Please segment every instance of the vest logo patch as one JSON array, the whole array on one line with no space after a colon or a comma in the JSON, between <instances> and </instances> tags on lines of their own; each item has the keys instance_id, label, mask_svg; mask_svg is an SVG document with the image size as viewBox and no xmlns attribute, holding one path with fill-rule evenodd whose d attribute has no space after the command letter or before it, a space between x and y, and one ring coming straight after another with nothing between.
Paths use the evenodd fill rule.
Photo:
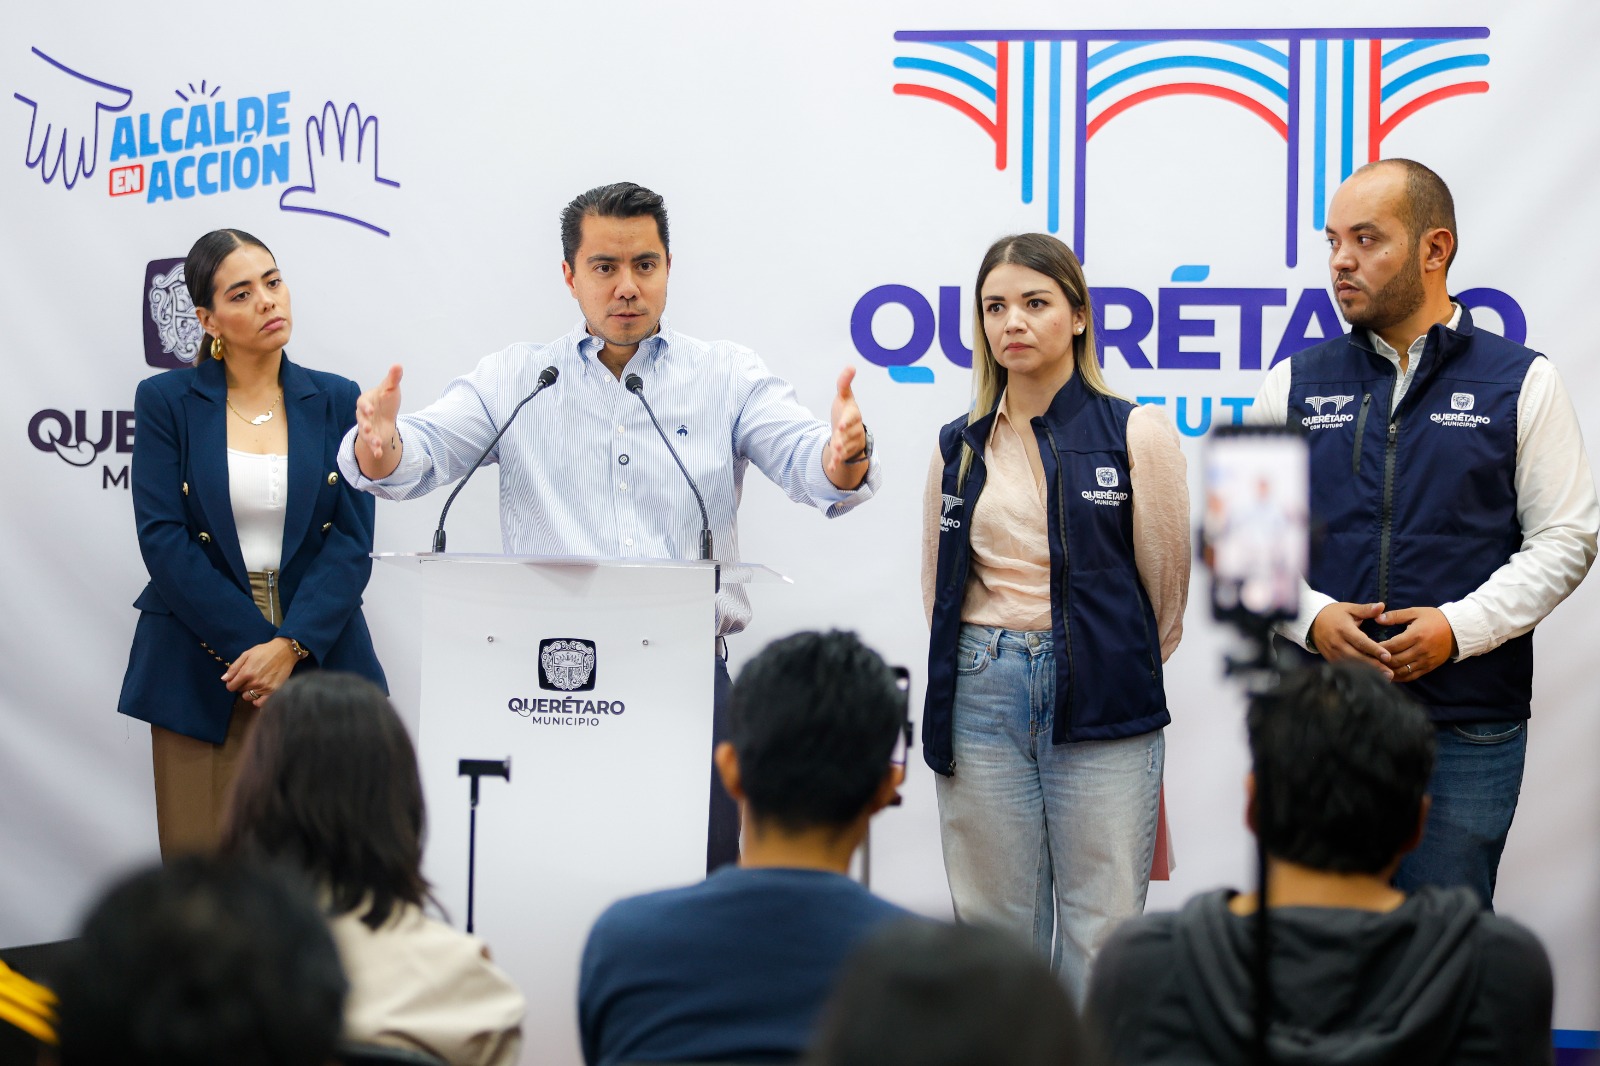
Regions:
<instances>
[{"instance_id":1,"label":"vest logo patch","mask_svg":"<svg viewBox=\"0 0 1600 1066\"><path fill-rule=\"evenodd\" d=\"M1125 491L1118 491L1111 487L1118 484L1117 469L1110 467L1095 468L1097 483L1104 487L1093 490L1085 490L1080 493L1081 498L1096 505L1117 507L1129 499L1129 493Z\"/></svg>"},{"instance_id":2,"label":"vest logo patch","mask_svg":"<svg viewBox=\"0 0 1600 1066\"><path fill-rule=\"evenodd\" d=\"M1302 425L1309 430L1336 428L1354 420L1354 415L1341 413L1344 407L1355 400L1353 395L1331 395L1327 396L1306 396L1305 401L1314 413L1301 419Z\"/></svg>"},{"instance_id":3,"label":"vest logo patch","mask_svg":"<svg viewBox=\"0 0 1600 1066\"><path fill-rule=\"evenodd\" d=\"M1473 409L1475 402L1474 394L1462 392L1452 393L1451 402L1451 406L1454 411L1469 411Z\"/></svg>"},{"instance_id":4,"label":"vest logo patch","mask_svg":"<svg viewBox=\"0 0 1600 1066\"><path fill-rule=\"evenodd\" d=\"M961 519L950 516L953 510L964 507L964 501L961 497L942 493L942 513L940 522L941 532L961 528Z\"/></svg>"},{"instance_id":5,"label":"vest logo patch","mask_svg":"<svg viewBox=\"0 0 1600 1066\"><path fill-rule=\"evenodd\" d=\"M1430 415L1430 419L1433 423L1443 426L1474 429L1491 423L1492 419L1487 416L1473 414L1460 410L1448 412L1437 412Z\"/></svg>"}]
</instances>

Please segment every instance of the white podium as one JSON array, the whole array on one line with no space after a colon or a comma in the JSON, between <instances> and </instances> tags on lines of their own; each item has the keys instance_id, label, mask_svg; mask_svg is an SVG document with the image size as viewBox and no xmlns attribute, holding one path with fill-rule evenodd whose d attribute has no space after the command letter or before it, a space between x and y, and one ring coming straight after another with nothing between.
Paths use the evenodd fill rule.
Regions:
<instances>
[{"instance_id":1,"label":"white podium","mask_svg":"<svg viewBox=\"0 0 1600 1066\"><path fill-rule=\"evenodd\" d=\"M464 927L467 909L469 780L458 775L459 759L511 759L511 781L483 778L477 821L475 926L527 997L523 1063L581 1064L576 1025L576 990L581 950L590 925L605 907L621 897L703 879L707 837L717 582L786 581L768 568L752 564L427 553L374 555L383 564L413 571L420 582L413 600L422 634L418 754L428 814L425 872L455 926Z\"/></svg>"}]
</instances>

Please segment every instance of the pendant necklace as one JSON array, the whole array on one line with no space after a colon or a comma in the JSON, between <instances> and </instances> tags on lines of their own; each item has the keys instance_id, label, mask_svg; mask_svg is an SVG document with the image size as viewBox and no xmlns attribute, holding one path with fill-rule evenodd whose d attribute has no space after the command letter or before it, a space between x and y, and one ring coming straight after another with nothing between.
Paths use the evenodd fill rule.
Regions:
<instances>
[{"instance_id":1,"label":"pendant necklace","mask_svg":"<svg viewBox=\"0 0 1600 1066\"><path fill-rule=\"evenodd\" d=\"M229 410L241 420L255 426L260 426L271 420L275 410L283 398L281 390L270 408L264 413L253 418L248 418L236 409L230 401L224 398Z\"/></svg>"}]
</instances>

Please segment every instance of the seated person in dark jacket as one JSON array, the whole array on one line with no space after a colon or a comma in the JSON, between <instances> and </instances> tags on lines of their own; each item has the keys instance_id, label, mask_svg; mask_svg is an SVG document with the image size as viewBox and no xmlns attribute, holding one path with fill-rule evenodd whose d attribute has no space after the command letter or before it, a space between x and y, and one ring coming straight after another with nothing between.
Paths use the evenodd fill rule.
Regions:
<instances>
[{"instance_id":1,"label":"seated person in dark jacket","mask_svg":"<svg viewBox=\"0 0 1600 1066\"><path fill-rule=\"evenodd\" d=\"M850 633L800 633L771 644L744 667L730 694L730 739L714 753L721 779L741 809L745 836L739 865L721 868L699 884L622 900L604 912L589 935L580 971L579 1018L585 1062L790 1061L801 1053L843 961L866 934L909 913L872 895L846 875L852 855L866 834L869 818L893 799L905 769L891 760L906 723L906 701L881 658Z\"/></svg>"},{"instance_id":2,"label":"seated person in dark jacket","mask_svg":"<svg viewBox=\"0 0 1600 1066\"><path fill-rule=\"evenodd\" d=\"M1425 791L1434 763L1434 731L1424 711L1374 669L1323 664L1289 675L1272 691L1252 698L1247 723L1253 770L1247 782L1247 820L1267 854L1269 1045L1273 1063L1405 1066L1550 1063L1553 980L1549 960L1537 939L1523 927L1486 911L1470 889L1426 887L1408 896L1390 884L1400 860L1419 841L1429 808ZM1195 897L1179 912L1130 920L1106 944L1091 982L1088 1013L1121 1064L1199 1064L1252 1062L1257 897L1223 890Z\"/></svg>"}]
</instances>

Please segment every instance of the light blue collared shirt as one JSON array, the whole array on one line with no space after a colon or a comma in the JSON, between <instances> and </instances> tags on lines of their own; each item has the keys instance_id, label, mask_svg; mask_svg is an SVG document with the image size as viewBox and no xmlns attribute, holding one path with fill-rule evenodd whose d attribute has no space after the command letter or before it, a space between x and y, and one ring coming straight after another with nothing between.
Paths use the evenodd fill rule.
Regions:
<instances>
[{"instance_id":1,"label":"light blue collared shirt","mask_svg":"<svg viewBox=\"0 0 1600 1066\"><path fill-rule=\"evenodd\" d=\"M378 482L362 476L355 461L353 428L340 447L340 468L353 486L387 499L412 499L461 478L548 364L559 369L558 382L528 404L485 461L499 463L503 549L514 554L697 560L701 522L694 496L640 403L597 359L601 344L580 322L570 333L549 344L518 343L484 358L472 372L451 382L436 403L397 420L403 455L397 470ZM771 373L755 353L734 343L700 341L671 330L663 319L659 333L643 341L623 372L641 376L643 391L703 495L719 561L739 560L736 515L746 468L752 462L791 498L835 517L871 498L881 482L878 461L872 459L865 482L853 492L835 488L823 472L822 454L831 430L797 401L792 386ZM752 612L742 585L724 583L717 597L718 634L736 633L748 625Z\"/></svg>"}]
</instances>

